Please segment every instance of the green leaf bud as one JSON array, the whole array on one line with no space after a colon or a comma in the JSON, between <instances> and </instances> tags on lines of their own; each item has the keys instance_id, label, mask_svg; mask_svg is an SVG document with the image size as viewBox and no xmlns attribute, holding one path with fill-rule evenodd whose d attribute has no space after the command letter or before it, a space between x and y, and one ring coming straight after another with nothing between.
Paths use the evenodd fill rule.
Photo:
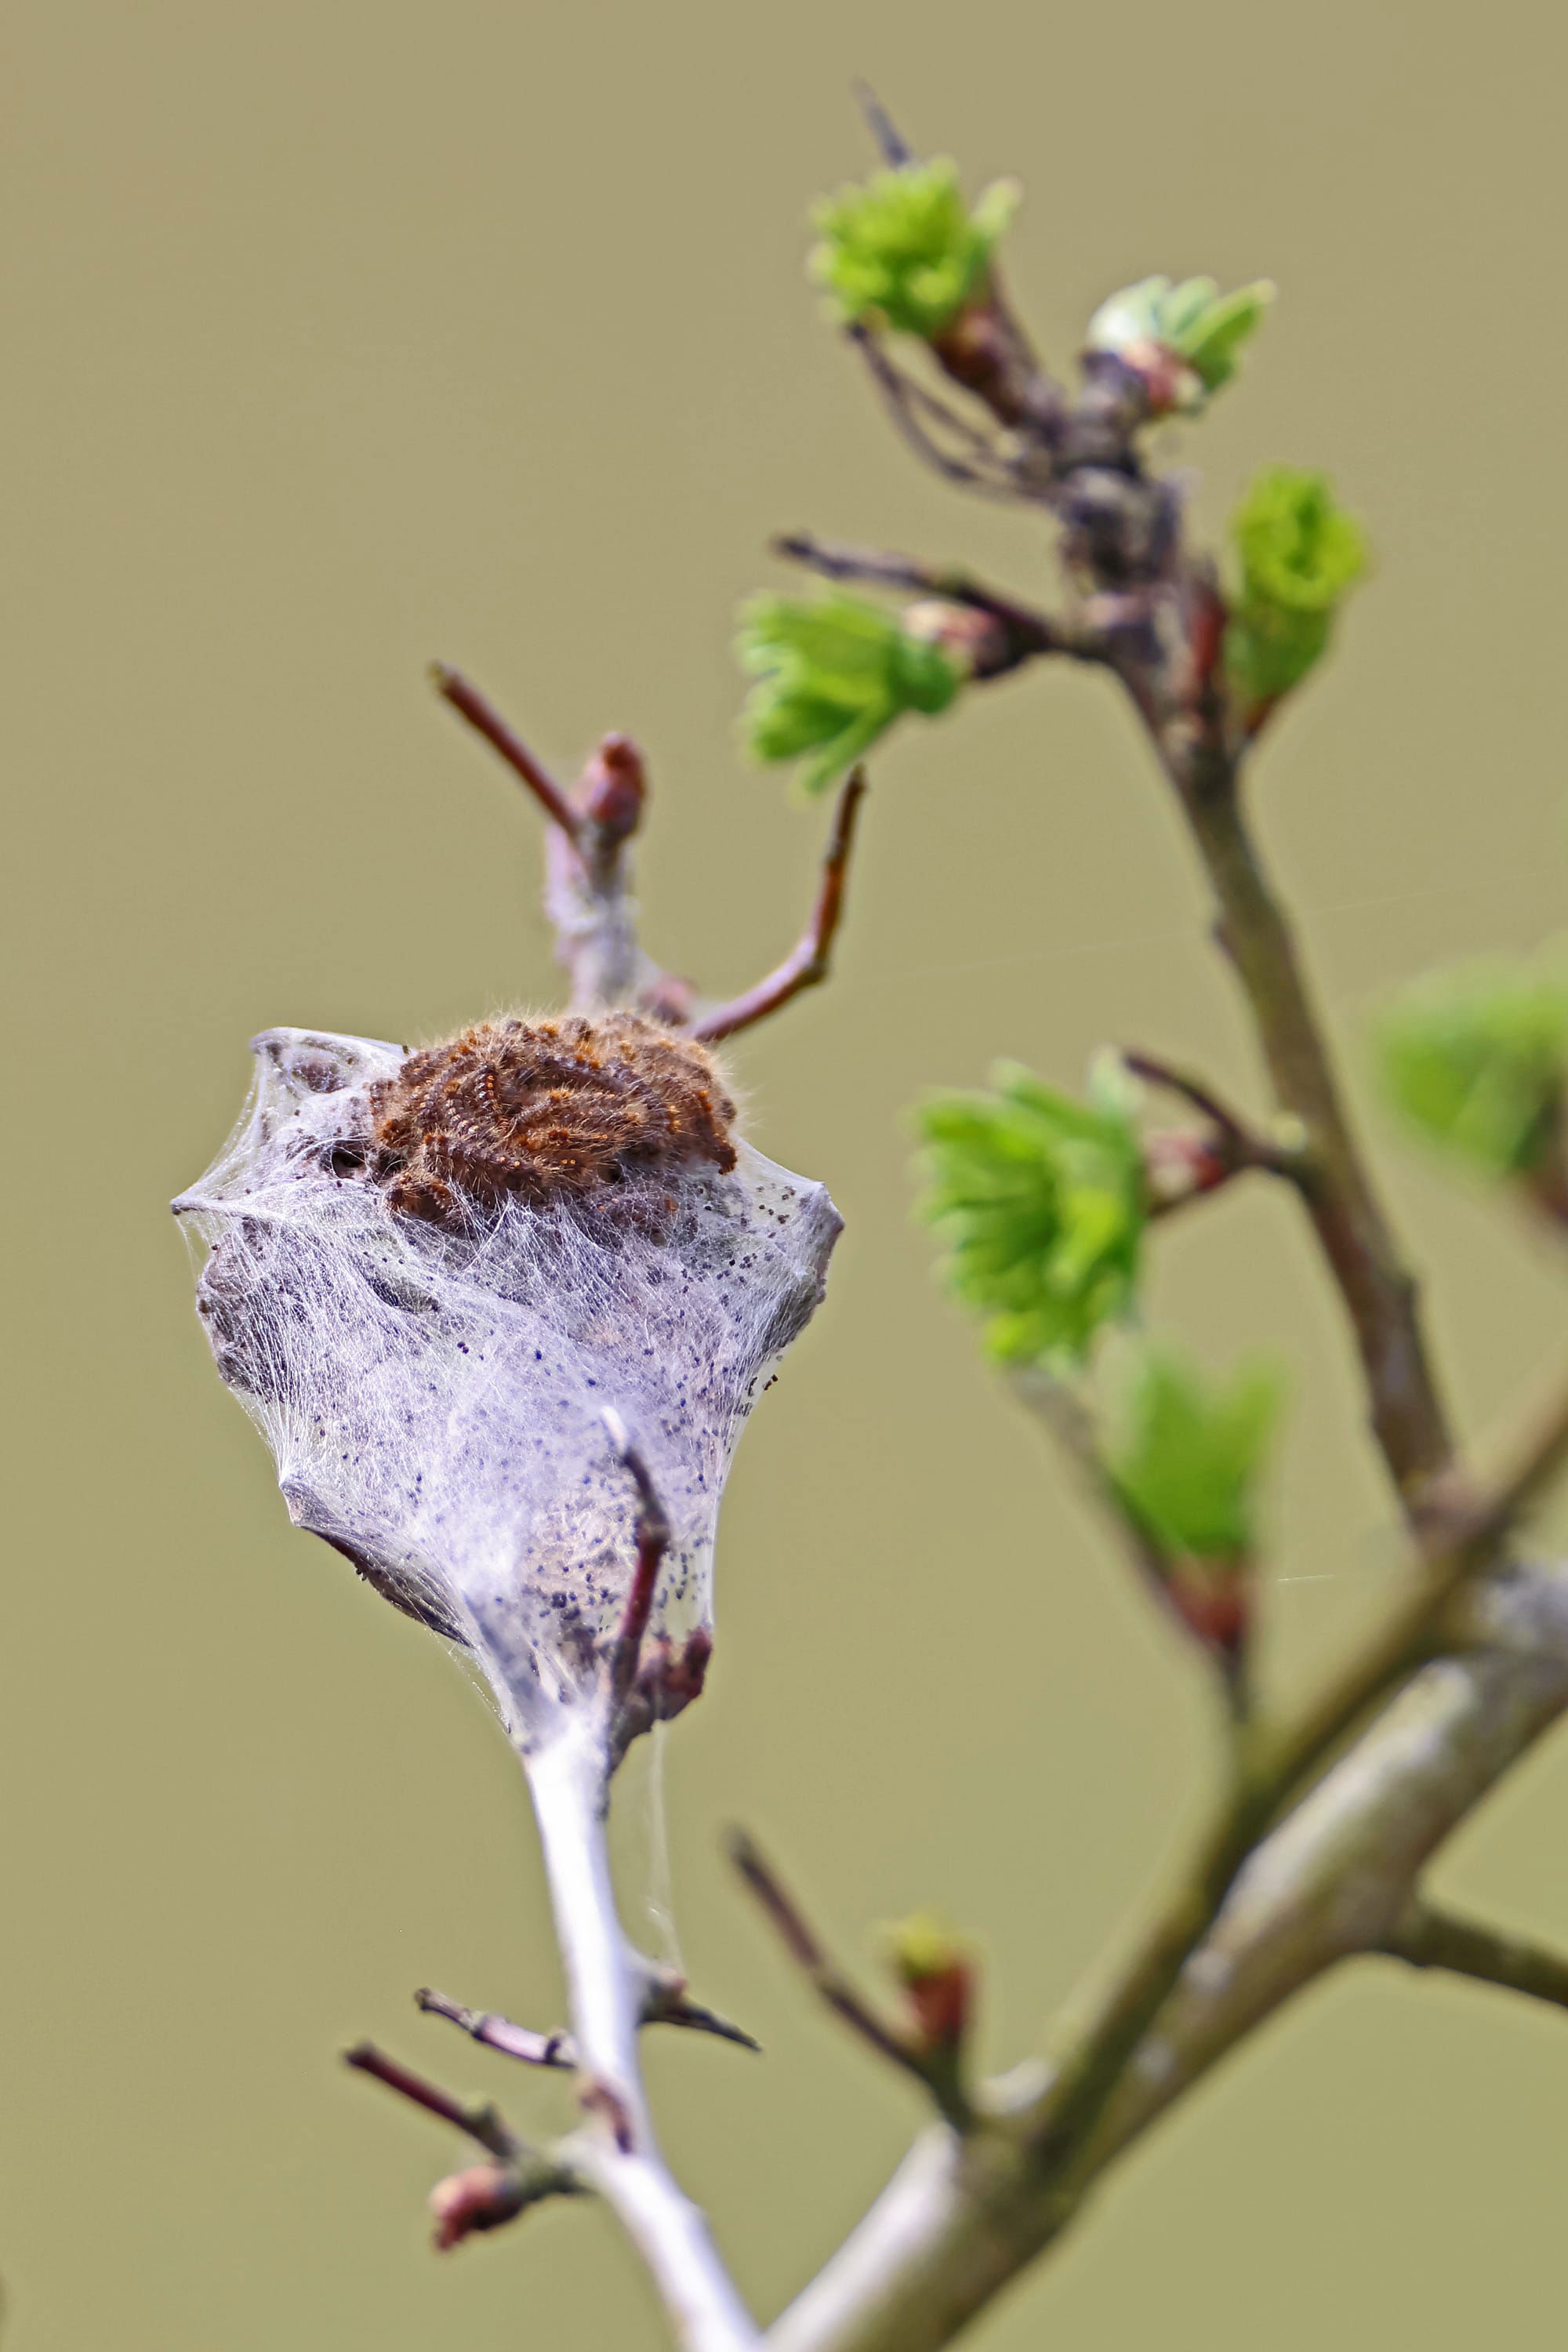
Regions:
<instances>
[{"instance_id":1,"label":"green leaf bud","mask_svg":"<svg viewBox=\"0 0 1568 2352\"><path fill-rule=\"evenodd\" d=\"M1016 1065L998 1065L990 1092L935 1096L917 1114L930 1185L921 1210L947 1247L944 1272L952 1294L982 1318L988 1351L1002 1361L1081 1360L1100 1327L1129 1310L1135 1294L1146 1208L1142 1155L1133 1114L1136 1097L1120 1066L1109 1058L1097 1066L1087 1103L1058 1094Z\"/></svg>"},{"instance_id":2,"label":"green leaf bud","mask_svg":"<svg viewBox=\"0 0 1568 2352\"><path fill-rule=\"evenodd\" d=\"M1243 1564L1257 1546L1257 1491L1280 1402L1279 1377L1271 1366L1242 1366L1229 1381L1211 1379L1175 1353L1151 1344L1139 1347L1115 1388L1106 1455L1106 1473L1122 1507L1166 1558L1218 1565Z\"/></svg>"},{"instance_id":3,"label":"green leaf bud","mask_svg":"<svg viewBox=\"0 0 1568 2352\"><path fill-rule=\"evenodd\" d=\"M1119 291L1100 307L1090 320L1087 338L1089 350L1110 352L1148 380L1156 414L1175 408L1196 412L1235 374L1240 348L1258 328L1276 290L1268 281L1258 281L1225 295L1212 278L1197 277L1175 284L1166 276L1153 276Z\"/></svg>"},{"instance_id":4,"label":"green leaf bud","mask_svg":"<svg viewBox=\"0 0 1568 2352\"><path fill-rule=\"evenodd\" d=\"M1397 1110L1426 1140L1490 1178L1528 1175L1557 1155L1568 1070L1568 960L1560 950L1551 959L1477 961L1425 976L1403 992L1377 1022L1375 1042L1383 1084Z\"/></svg>"},{"instance_id":5,"label":"green leaf bud","mask_svg":"<svg viewBox=\"0 0 1568 2352\"><path fill-rule=\"evenodd\" d=\"M927 339L940 335L978 289L1022 194L1016 182L998 182L986 189L971 210L964 203L956 165L947 158L880 171L863 184L847 187L816 206L812 220L821 237L810 258L811 272L846 321L882 325Z\"/></svg>"},{"instance_id":6,"label":"green leaf bud","mask_svg":"<svg viewBox=\"0 0 1568 2352\"><path fill-rule=\"evenodd\" d=\"M1239 583L1232 597L1225 646L1227 671L1245 705L1257 711L1299 683L1324 652L1338 604L1366 567L1365 541L1358 522L1335 504L1327 478L1321 474L1274 465L1259 473L1232 520L1232 534L1239 564Z\"/></svg>"},{"instance_id":7,"label":"green leaf bud","mask_svg":"<svg viewBox=\"0 0 1568 2352\"><path fill-rule=\"evenodd\" d=\"M821 792L849 769L900 716L909 710L932 716L951 705L965 678L960 657L929 636L905 628L900 615L837 592L811 603L770 594L755 597L743 609L737 649L741 663L757 677L743 711L742 731L749 752L762 762L805 760L802 781L808 791Z\"/></svg>"}]
</instances>

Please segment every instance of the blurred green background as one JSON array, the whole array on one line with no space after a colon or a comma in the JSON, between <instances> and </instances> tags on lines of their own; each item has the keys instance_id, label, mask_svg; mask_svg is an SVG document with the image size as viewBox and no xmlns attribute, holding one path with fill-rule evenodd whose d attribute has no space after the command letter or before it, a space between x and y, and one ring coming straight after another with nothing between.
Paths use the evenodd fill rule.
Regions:
<instances>
[{"instance_id":1,"label":"blurred green background","mask_svg":"<svg viewBox=\"0 0 1568 2352\"><path fill-rule=\"evenodd\" d=\"M1564 539L1559 11L1510 0L1485 8L1273 0L1052 12L886 0L659 8L384 0L13 3L5 27L6 614L14 1182L0 2143L5 2352L657 2347L648 2294L607 2217L563 2210L438 2262L421 2200L460 2152L439 2129L343 2073L338 2048L368 2034L542 2129L567 2112L561 2088L509 2071L414 2013L426 1980L543 2025L561 2009L523 1790L481 1703L439 1648L288 1526L264 1451L213 1376L165 1202L205 1163L247 1082L246 1039L276 1022L414 1038L504 1003L549 1003L536 824L489 759L434 702L424 665L465 666L568 769L607 728L635 732L654 762L657 809L640 869L655 952L718 992L752 981L798 929L826 815L733 750L736 601L778 572L763 542L790 525L966 559L1047 594L1040 529L923 478L891 439L802 274L807 203L861 170L867 144L846 89L872 77L913 139L962 158L972 184L1016 170L1028 184L1010 275L1048 351L1065 357L1092 305L1151 269L1276 278L1282 299L1184 460L1220 518L1264 459L1324 465L1373 533L1377 571L1331 664L1282 726L1256 778L1264 830L1309 925L1331 1017L1352 1053L1369 1003L1425 962L1489 944L1528 945L1554 929L1568 883L1561 750ZM762 2059L672 2035L648 2055L664 2132L749 2292L771 2309L820 2261L880 2184L917 2119L911 2099L813 2011L719 1858L722 1825L752 1825L848 1952L870 1958L877 1923L931 1900L974 1932L987 1953L984 2038L999 2063L1127 1933L1215 1768L1199 1675L978 1360L908 1217L906 1106L1008 1054L1075 1085L1105 1039L1178 1054L1256 1101L1248 1045L1205 935L1201 895L1127 715L1104 680L1046 670L978 698L879 758L840 970L829 989L746 1043L735 1057L754 1133L789 1165L828 1181L848 1220L829 1302L747 1440L721 1540L721 1637L710 1695L668 1743L669 1843L681 1941L699 1991L744 2019ZM1303 2000L1144 2147L1080 2231L977 2332L989 2352L1555 2339L1568 2162L1568 2027L1519 2003L1368 1966ZM1209 1207L1161 1240L1158 1312L1216 1362L1258 1340L1299 1366L1273 1519L1269 1664L1290 1688L1387 1601L1398 1544L1363 1440L1342 1330L1289 1205L1258 1191ZM1499 1214L1388 1150L1467 1423L1505 1424L1561 1353L1564 1277ZM1568 1937L1568 1743L1532 1758L1442 1860L1443 1885L1504 1917ZM637 1890L638 1788L629 1788L624 1843Z\"/></svg>"}]
</instances>

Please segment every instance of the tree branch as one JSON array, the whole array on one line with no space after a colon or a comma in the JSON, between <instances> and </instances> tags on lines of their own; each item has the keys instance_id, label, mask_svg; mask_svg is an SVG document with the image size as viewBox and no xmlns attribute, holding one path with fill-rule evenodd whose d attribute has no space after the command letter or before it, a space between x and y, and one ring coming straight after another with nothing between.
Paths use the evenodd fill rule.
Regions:
<instances>
[{"instance_id":1,"label":"tree branch","mask_svg":"<svg viewBox=\"0 0 1568 2352\"><path fill-rule=\"evenodd\" d=\"M1514 1937L1480 1924L1462 1919L1417 1897L1407 1906L1383 1944L1383 1952L1418 1969L1438 1969L1526 1995L1561 2008L1568 2008L1568 1958L1526 1938Z\"/></svg>"},{"instance_id":2,"label":"tree branch","mask_svg":"<svg viewBox=\"0 0 1568 2352\"><path fill-rule=\"evenodd\" d=\"M1176 1987L1136 2046L1069 2181L1041 2168L1038 2139L1058 2087L996 2085L969 2138L934 2130L917 2144L871 2212L766 2336L768 2352L936 2352L1069 2225L1089 2187L1184 2092L1300 1988L1340 1959L1382 1948L1429 1856L1515 1759L1568 1708L1568 1664L1489 1655L1435 1660L1245 1864L1213 1927L1178 1971Z\"/></svg>"},{"instance_id":3,"label":"tree branch","mask_svg":"<svg viewBox=\"0 0 1568 2352\"><path fill-rule=\"evenodd\" d=\"M473 2011L432 1988L421 1988L415 1995L416 2004L422 2012L447 2019L480 2044L518 2062L542 2068L574 2071L577 2063L575 2046L569 2033L561 2029L545 2034L521 2027L498 2012Z\"/></svg>"},{"instance_id":4,"label":"tree branch","mask_svg":"<svg viewBox=\"0 0 1568 2352\"><path fill-rule=\"evenodd\" d=\"M736 1830L730 1838L730 1858L777 1933L788 1955L801 1969L822 2001L879 2056L915 2076L956 2130L963 2131L973 2119L969 2105L950 2067L931 2065L928 2054L881 2019L834 1962L803 1913L748 1834Z\"/></svg>"},{"instance_id":5,"label":"tree branch","mask_svg":"<svg viewBox=\"0 0 1568 2352\"><path fill-rule=\"evenodd\" d=\"M1221 1161L1229 1172L1257 1170L1300 1181L1303 1171L1300 1153L1257 1130L1229 1108L1208 1086L1162 1059L1133 1049L1121 1049L1120 1057L1129 1071L1147 1083L1187 1102L1211 1126L1219 1145Z\"/></svg>"},{"instance_id":6,"label":"tree branch","mask_svg":"<svg viewBox=\"0 0 1568 2352\"><path fill-rule=\"evenodd\" d=\"M606 1407L602 1415L612 1445L637 1491L638 1507L634 1527L636 1562L619 1629L606 1662L606 1687L613 1714L620 1715L637 1678L644 1640L656 1597L658 1574L671 1538L670 1523L642 1453L630 1437L619 1413Z\"/></svg>"},{"instance_id":7,"label":"tree branch","mask_svg":"<svg viewBox=\"0 0 1568 2352\"><path fill-rule=\"evenodd\" d=\"M556 2071L575 2071L579 2062L574 2040L563 2028L542 2033L521 2026L499 2012L475 2011L430 1988L422 1988L414 1996L420 2011L445 2019L483 2046L519 2063ZM761 2046L754 2037L718 2012L689 1999L686 1980L674 1971L643 1961L645 1988L640 2014L641 2024L660 2023L707 2033L757 2053Z\"/></svg>"},{"instance_id":8,"label":"tree branch","mask_svg":"<svg viewBox=\"0 0 1568 2352\"><path fill-rule=\"evenodd\" d=\"M586 2185L579 2171L557 2151L532 2148L507 2129L493 2106L462 2104L365 2042L344 2053L347 2064L375 2078L411 2103L477 2140L491 2160L439 2181L428 2200L437 2220L436 2246L447 2251L474 2233L490 2231L514 2220L527 2208L550 2197L580 2195Z\"/></svg>"},{"instance_id":9,"label":"tree branch","mask_svg":"<svg viewBox=\"0 0 1568 2352\"><path fill-rule=\"evenodd\" d=\"M390 2058L368 2042L357 2044L343 2053L343 2063L374 2078L412 2104L472 2138L500 2161L510 2163L524 2153L524 2146L508 2128L492 2105L462 2102Z\"/></svg>"},{"instance_id":10,"label":"tree branch","mask_svg":"<svg viewBox=\"0 0 1568 2352\"><path fill-rule=\"evenodd\" d=\"M759 2335L712 2245L705 2218L677 2184L658 2147L643 2090L636 2044L643 2003L638 1968L617 1918L605 1845L605 1819L608 1760L604 1737L592 1723L570 1722L550 1744L523 1759L542 1847L559 1946L567 1979L583 2105L594 2121L569 2145L573 2162L616 2211L653 2277L682 2352L746 2352Z\"/></svg>"},{"instance_id":11,"label":"tree branch","mask_svg":"<svg viewBox=\"0 0 1568 2352\"><path fill-rule=\"evenodd\" d=\"M1244 989L1279 1108L1300 1123L1304 1147L1298 1181L1319 1242L1350 1318L1364 1372L1373 1433L1408 1514L1417 1521L1455 1467L1455 1446L1421 1327L1415 1281L1404 1262L1351 1127L1289 924L1271 887L1246 823L1234 766L1183 760L1166 738L1157 737L1218 906L1217 937Z\"/></svg>"},{"instance_id":12,"label":"tree branch","mask_svg":"<svg viewBox=\"0 0 1568 2352\"><path fill-rule=\"evenodd\" d=\"M1383 1949L1434 1851L1496 1780L1568 1706L1568 1641L1557 1656L1441 1655L1456 1601L1483 1602L1488 1586L1477 1580L1515 1517L1563 1463L1564 1412L1551 1414L1483 1502L1449 1514L1441 1540L1428 1526L1417 1592L1291 1727L1258 1744L1166 1910L1057 2077L1016 2102L982 2097L973 2145L930 2140L916 2148L881 2202L767 2337L777 2352L937 2352L1010 2277L1062 2231L1099 2175L1167 2105L1295 1990L1343 1957ZM1397 1684L1406 1685L1320 1780L1315 1776ZM1505 1569L1497 1582L1513 1588L1519 1571Z\"/></svg>"},{"instance_id":13,"label":"tree branch","mask_svg":"<svg viewBox=\"0 0 1568 2352\"><path fill-rule=\"evenodd\" d=\"M1040 495L1017 480L1012 468L968 425L895 366L875 334L862 325L851 324L844 331L868 368L896 430L914 454L945 478L981 494L1016 505ZM965 461L942 446L921 423L918 411L933 411L945 428L971 446L972 457Z\"/></svg>"},{"instance_id":14,"label":"tree branch","mask_svg":"<svg viewBox=\"0 0 1568 2352\"><path fill-rule=\"evenodd\" d=\"M554 826L575 846L580 835L580 819L561 785L482 694L459 671L437 662L429 673L439 693L496 751L524 784Z\"/></svg>"},{"instance_id":15,"label":"tree branch","mask_svg":"<svg viewBox=\"0 0 1568 2352\"><path fill-rule=\"evenodd\" d=\"M640 827L648 792L645 764L635 744L625 734L608 733L568 794L485 697L458 671L438 663L431 670L437 689L519 776L547 816L545 909L555 936L557 960L569 975L571 1009L587 1013L627 1004L679 1024L690 1012L690 990L654 963L639 947L631 887L630 840Z\"/></svg>"},{"instance_id":16,"label":"tree branch","mask_svg":"<svg viewBox=\"0 0 1568 2352\"><path fill-rule=\"evenodd\" d=\"M770 543L773 553L832 580L858 582L969 606L1000 622L1012 656L1011 667L1034 656L1062 654L1085 662L1106 664L1111 658L1102 634L1092 625L1042 613L993 589L959 569L931 565L889 551L857 548L801 532L779 535Z\"/></svg>"},{"instance_id":17,"label":"tree branch","mask_svg":"<svg viewBox=\"0 0 1568 2352\"><path fill-rule=\"evenodd\" d=\"M757 1024L805 991L824 982L829 976L832 950L841 919L848 865L867 785L863 767L855 767L841 791L810 921L795 949L772 973L746 992L699 1015L687 1025L687 1034L706 1043L718 1043Z\"/></svg>"},{"instance_id":18,"label":"tree branch","mask_svg":"<svg viewBox=\"0 0 1568 2352\"><path fill-rule=\"evenodd\" d=\"M903 167L915 160L913 152L871 87L862 79L856 79L851 89L884 163L889 170Z\"/></svg>"}]
</instances>

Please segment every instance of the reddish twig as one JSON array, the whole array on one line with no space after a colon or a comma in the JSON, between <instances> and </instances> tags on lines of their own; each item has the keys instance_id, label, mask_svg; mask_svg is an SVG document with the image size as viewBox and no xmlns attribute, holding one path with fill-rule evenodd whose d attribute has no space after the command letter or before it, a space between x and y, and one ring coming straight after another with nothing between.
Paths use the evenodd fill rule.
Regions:
<instances>
[{"instance_id":1,"label":"reddish twig","mask_svg":"<svg viewBox=\"0 0 1568 2352\"><path fill-rule=\"evenodd\" d=\"M867 789L864 770L858 766L847 779L840 795L811 918L798 943L774 971L749 991L693 1021L687 1034L704 1042L716 1044L763 1020L805 990L823 982L829 973L832 948L841 919L847 866L853 845L858 812Z\"/></svg>"},{"instance_id":2,"label":"reddish twig","mask_svg":"<svg viewBox=\"0 0 1568 2352\"><path fill-rule=\"evenodd\" d=\"M1215 1129L1227 1163L1236 1170L1258 1169L1300 1181L1301 1173L1300 1158L1257 1131L1207 1086L1179 1068L1141 1051L1122 1049L1120 1057L1131 1075L1185 1101Z\"/></svg>"},{"instance_id":3,"label":"reddish twig","mask_svg":"<svg viewBox=\"0 0 1568 2352\"><path fill-rule=\"evenodd\" d=\"M444 664L434 664L430 673L438 692L500 756L532 794L549 818L574 846L579 845L583 821L562 787L484 697L464 676Z\"/></svg>"},{"instance_id":4,"label":"reddish twig","mask_svg":"<svg viewBox=\"0 0 1568 2352\"><path fill-rule=\"evenodd\" d=\"M490 2105L468 2105L392 2059L368 2042L363 2042L344 2053L344 2063L352 2068L366 2074L413 2104L473 2138L501 2162L515 2162L524 2152L522 2146L509 2130Z\"/></svg>"},{"instance_id":5,"label":"reddish twig","mask_svg":"<svg viewBox=\"0 0 1568 2352\"><path fill-rule=\"evenodd\" d=\"M747 1832L732 1831L729 1843L730 1858L777 1933L788 1955L803 1971L822 2000L879 2054L916 2077L942 2103L950 2121L961 2128L969 2119L966 2105L955 2105L948 2085L935 2082L928 2057L878 2015L833 1961L800 1910Z\"/></svg>"},{"instance_id":6,"label":"reddish twig","mask_svg":"<svg viewBox=\"0 0 1568 2352\"><path fill-rule=\"evenodd\" d=\"M612 1705L618 1710L633 1688L657 1589L658 1572L671 1538L671 1528L647 1464L617 1412L606 1407L602 1417L617 1456L637 1488L638 1510L634 1529L637 1559L621 1622L608 1661L607 1680Z\"/></svg>"}]
</instances>

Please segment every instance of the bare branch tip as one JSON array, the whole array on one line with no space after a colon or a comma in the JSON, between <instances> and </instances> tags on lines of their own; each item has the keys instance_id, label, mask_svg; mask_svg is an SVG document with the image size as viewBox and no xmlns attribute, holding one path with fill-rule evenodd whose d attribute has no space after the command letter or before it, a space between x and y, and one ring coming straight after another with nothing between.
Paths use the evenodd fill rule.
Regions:
<instances>
[{"instance_id":1,"label":"bare branch tip","mask_svg":"<svg viewBox=\"0 0 1568 2352\"><path fill-rule=\"evenodd\" d=\"M851 83L852 93L884 162L890 168L900 168L914 161L913 152L870 85L864 79L857 77Z\"/></svg>"}]
</instances>

